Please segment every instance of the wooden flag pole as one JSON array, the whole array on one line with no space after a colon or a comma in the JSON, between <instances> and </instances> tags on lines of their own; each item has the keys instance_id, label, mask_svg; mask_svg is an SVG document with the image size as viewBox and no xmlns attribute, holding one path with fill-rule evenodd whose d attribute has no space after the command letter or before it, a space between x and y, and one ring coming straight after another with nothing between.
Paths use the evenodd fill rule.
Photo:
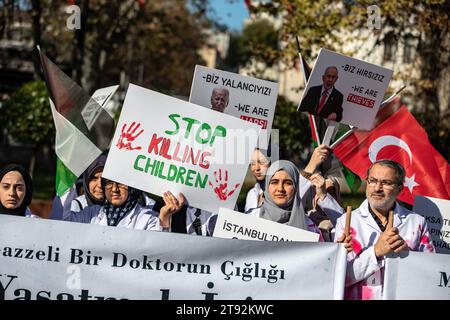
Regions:
<instances>
[{"instance_id":1,"label":"wooden flag pole","mask_svg":"<svg viewBox=\"0 0 450 320\"><path fill-rule=\"evenodd\" d=\"M393 211L391 210L390 209L388 217L388 221L386 230L392 229L393 227Z\"/></svg>"},{"instance_id":2,"label":"wooden flag pole","mask_svg":"<svg viewBox=\"0 0 450 320\"><path fill-rule=\"evenodd\" d=\"M346 237L350 235L351 216L352 209L351 206L347 206L346 219L344 233Z\"/></svg>"}]
</instances>

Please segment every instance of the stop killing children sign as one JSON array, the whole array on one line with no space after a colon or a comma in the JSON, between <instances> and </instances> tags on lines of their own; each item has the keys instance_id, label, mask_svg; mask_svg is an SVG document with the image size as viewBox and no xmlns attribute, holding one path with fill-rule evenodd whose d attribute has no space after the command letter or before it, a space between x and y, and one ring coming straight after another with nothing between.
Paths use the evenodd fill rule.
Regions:
<instances>
[{"instance_id":1,"label":"stop killing children sign","mask_svg":"<svg viewBox=\"0 0 450 320\"><path fill-rule=\"evenodd\" d=\"M220 207L233 208L236 202L246 174L251 154L256 146L260 129L258 125L246 122L226 114L221 114L203 107L134 85L130 84L103 173L105 178L161 196L166 191L171 191L176 197L180 191L185 195L189 205L212 212L218 212Z\"/></svg>"}]
</instances>

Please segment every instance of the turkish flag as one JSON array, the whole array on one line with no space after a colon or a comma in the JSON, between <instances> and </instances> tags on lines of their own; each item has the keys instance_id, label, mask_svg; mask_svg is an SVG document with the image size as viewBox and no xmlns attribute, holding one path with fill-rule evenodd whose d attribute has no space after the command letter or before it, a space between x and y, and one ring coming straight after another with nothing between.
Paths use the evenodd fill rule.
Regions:
<instances>
[{"instance_id":1,"label":"turkish flag","mask_svg":"<svg viewBox=\"0 0 450 320\"><path fill-rule=\"evenodd\" d=\"M444 199L450 199L450 165L434 147L430 144L427 134L406 107L402 107L376 127L370 131L355 131L334 148L334 153L344 165L363 179L367 179L367 170L374 161L382 159L390 159L402 164L406 172L404 188L397 199L413 205L415 195L421 195Z\"/></svg>"}]
</instances>

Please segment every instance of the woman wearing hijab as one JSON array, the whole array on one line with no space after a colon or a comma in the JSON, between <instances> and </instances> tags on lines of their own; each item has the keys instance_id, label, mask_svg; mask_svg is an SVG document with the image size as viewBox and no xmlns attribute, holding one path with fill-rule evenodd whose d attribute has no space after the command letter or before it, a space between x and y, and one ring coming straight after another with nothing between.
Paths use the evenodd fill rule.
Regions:
<instances>
[{"instance_id":1,"label":"woman wearing hijab","mask_svg":"<svg viewBox=\"0 0 450 320\"><path fill-rule=\"evenodd\" d=\"M88 206L79 212L71 211L63 215L63 220L107 226L115 226L133 229L166 231L160 224L158 213L145 206L141 205L138 201L142 192L126 185L102 178L101 185L105 197L105 201L103 205L98 205ZM175 210L180 210L176 206Z\"/></svg>"},{"instance_id":2,"label":"woman wearing hijab","mask_svg":"<svg viewBox=\"0 0 450 320\"><path fill-rule=\"evenodd\" d=\"M84 194L79 196L72 200L70 210L76 212L83 210L85 207L95 205L103 205L104 201L104 195L101 183L101 177L106 161L106 155L102 154L84 171L83 176L83 188Z\"/></svg>"},{"instance_id":3,"label":"woman wearing hijab","mask_svg":"<svg viewBox=\"0 0 450 320\"><path fill-rule=\"evenodd\" d=\"M300 196L299 187L300 172L292 162L284 160L280 160L272 164L269 168L266 174L264 197L264 203L259 207L249 212L249 214L262 218L320 234L320 241L324 241L320 231L310 219L306 216Z\"/></svg>"},{"instance_id":4,"label":"woman wearing hijab","mask_svg":"<svg viewBox=\"0 0 450 320\"><path fill-rule=\"evenodd\" d=\"M32 180L30 175L26 169L22 166L17 164L9 164L0 171L0 214L20 216L35 217L28 208L32 200Z\"/></svg>"}]
</instances>

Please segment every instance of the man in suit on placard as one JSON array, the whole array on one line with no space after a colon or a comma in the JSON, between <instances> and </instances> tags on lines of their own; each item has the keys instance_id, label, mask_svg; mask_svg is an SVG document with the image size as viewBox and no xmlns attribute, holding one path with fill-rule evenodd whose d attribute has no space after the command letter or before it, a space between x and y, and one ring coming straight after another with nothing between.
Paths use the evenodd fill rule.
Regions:
<instances>
[{"instance_id":1,"label":"man in suit on placard","mask_svg":"<svg viewBox=\"0 0 450 320\"><path fill-rule=\"evenodd\" d=\"M322 77L323 85L310 87L306 95L300 104L299 111L306 111L310 113L329 120L341 121L343 109L342 107L343 99L343 94L334 87L334 85L338 78L338 69L334 66L330 66L326 68Z\"/></svg>"}]
</instances>

